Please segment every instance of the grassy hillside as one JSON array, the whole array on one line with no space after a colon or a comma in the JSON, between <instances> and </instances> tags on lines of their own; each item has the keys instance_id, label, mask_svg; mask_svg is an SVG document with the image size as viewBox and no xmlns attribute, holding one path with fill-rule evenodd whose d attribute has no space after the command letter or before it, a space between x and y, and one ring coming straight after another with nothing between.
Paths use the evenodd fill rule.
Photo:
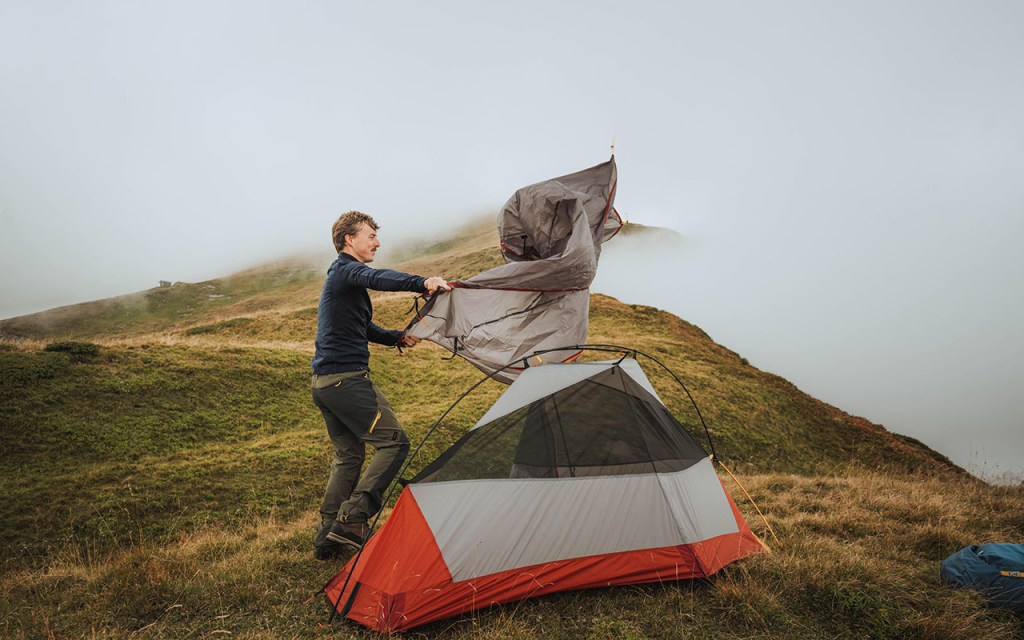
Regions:
<instances>
[{"instance_id":1,"label":"grassy hillside","mask_svg":"<svg viewBox=\"0 0 1024 640\"><path fill-rule=\"evenodd\" d=\"M179 284L125 298L81 305L0 323L8 340L0 343L0 476L5 498L0 504L0 637L374 637L342 622L325 628L326 610L319 598L306 602L339 566L312 560L310 541L329 460L323 424L308 395L308 369L322 269L295 262L273 265L205 283ZM590 341L623 343L657 357L682 377L698 402L721 455L766 514L780 540L777 546L732 479L725 480L755 532L772 542L775 551L730 566L713 580L570 593L519 603L432 625L406 637L705 638L959 638L1024 637L1019 618L982 608L976 597L941 587L936 573L940 559L969 543L1023 540L1024 487L992 487L966 475L929 447L817 401L777 376L759 371L696 327L670 314L596 295L591 300ZM374 346L371 366L415 443L453 400L482 374L430 344L399 354ZM406 270L462 278L499 262L491 227L476 225L452 238L393 252L391 262ZM412 464L411 475L458 437L505 387L490 382L461 406ZM661 396L702 442L703 435L682 390L657 365L640 359ZM404 324L413 298L408 294L375 295L377 322L395 327Z\"/></svg>"},{"instance_id":2,"label":"grassy hillside","mask_svg":"<svg viewBox=\"0 0 1024 640\"><path fill-rule=\"evenodd\" d=\"M324 267L306 260L292 259L241 272L227 277L199 283L176 282L171 285L118 297L67 306L15 318L0 320L0 335L9 339L68 338L134 339L147 334L161 334L173 329L219 320L271 313L286 313L294 306L307 306L311 298L315 301L323 276Z\"/></svg>"}]
</instances>

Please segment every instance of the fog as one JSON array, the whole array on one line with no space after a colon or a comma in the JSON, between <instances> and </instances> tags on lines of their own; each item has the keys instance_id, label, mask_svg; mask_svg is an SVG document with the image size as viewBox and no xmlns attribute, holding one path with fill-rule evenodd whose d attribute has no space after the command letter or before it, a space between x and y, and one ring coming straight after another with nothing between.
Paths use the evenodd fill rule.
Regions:
<instances>
[{"instance_id":1,"label":"fog","mask_svg":"<svg viewBox=\"0 0 1024 640\"><path fill-rule=\"evenodd\" d=\"M683 235L682 246L660 251L619 238L610 243L594 289L676 312L761 368L782 375L816 397L926 442L981 474L1022 473L1023 295L1024 263L1017 250L1024 228L1024 6L1017 2L715 3L423 3L267 2L256 4L13 1L0 4L0 318L143 289L163 280L202 281L294 252L329 246L329 225L340 210L362 209L379 218L384 242L438 235L459 222L497 208L517 187L604 161L614 137L620 173L618 208L633 221L672 228Z\"/></svg>"},{"instance_id":2,"label":"fog","mask_svg":"<svg viewBox=\"0 0 1024 640\"><path fill-rule=\"evenodd\" d=\"M916 437L974 473L990 479L1017 481L1024 475L1024 439L1021 435L1024 398L1019 392L1024 376L1024 347L1017 333L1024 322L1019 300L996 293L1012 291L1022 276L1008 241L1001 254L991 246L990 259L975 268L952 264L919 276L924 285L908 283L912 265L926 256L920 247L909 260L900 241L872 244L869 266L856 254L845 260L822 260L816 238L808 238L806 247L789 245L789 256L779 256L779 246L770 241L693 238L654 242L644 236L615 238L607 244L593 289L625 301L664 308L701 327L715 340L749 360L752 365L787 378L805 392L853 414L863 416L894 431Z\"/></svg>"}]
</instances>

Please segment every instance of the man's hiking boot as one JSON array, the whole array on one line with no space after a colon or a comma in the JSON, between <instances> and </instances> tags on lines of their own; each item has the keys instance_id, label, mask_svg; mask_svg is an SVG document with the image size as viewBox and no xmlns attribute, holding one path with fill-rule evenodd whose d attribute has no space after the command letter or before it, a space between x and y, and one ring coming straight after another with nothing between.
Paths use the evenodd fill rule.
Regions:
<instances>
[{"instance_id":1,"label":"man's hiking boot","mask_svg":"<svg viewBox=\"0 0 1024 640\"><path fill-rule=\"evenodd\" d=\"M356 550L361 548L369 534L369 526L365 523L351 523L335 521L330 528L326 535L326 540L346 545Z\"/></svg>"},{"instance_id":2,"label":"man's hiking boot","mask_svg":"<svg viewBox=\"0 0 1024 640\"><path fill-rule=\"evenodd\" d=\"M313 540L314 554L315 559L324 561L335 559L342 555L344 548L342 545L327 539L328 534L330 530L331 521L322 522L317 526L316 533Z\"/></svg>"}]
</instances>

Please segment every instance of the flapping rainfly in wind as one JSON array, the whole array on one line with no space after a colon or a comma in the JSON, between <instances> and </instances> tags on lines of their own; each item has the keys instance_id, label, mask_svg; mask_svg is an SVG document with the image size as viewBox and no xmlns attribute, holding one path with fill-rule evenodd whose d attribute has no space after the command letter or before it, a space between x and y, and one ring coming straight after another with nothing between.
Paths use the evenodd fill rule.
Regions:
<instances>
[{"instance_id":1,"label":"flapping rainfly in wind","mask_svg":"<svg viewBox=\"0 0 1024 640\"><path fill-rule=\"evenodd\" d=\"M500 249L507 263L454 284L451 292L433 296L420 308L405 333L434 342L464 358L499 381L512 382L521 369L500 369L535 351L585 343L588 329L589 287L596 274L602 243L617 234L623 223L614 206L617 172L614 156L606 162L578 172L522 187L507 201L498 219ZM577 350L562 350L545 354L547 361L568 361L579 355Z\"/></svg>"}]
</instances>

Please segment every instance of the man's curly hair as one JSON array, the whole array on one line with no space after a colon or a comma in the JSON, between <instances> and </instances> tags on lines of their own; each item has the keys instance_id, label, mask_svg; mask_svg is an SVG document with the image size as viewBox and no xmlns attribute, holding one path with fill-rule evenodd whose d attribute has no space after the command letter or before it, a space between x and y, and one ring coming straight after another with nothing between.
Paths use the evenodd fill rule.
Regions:
<instances>
[{"instance_id":1,"label":"man's curly hair","mask_svg":"<svg viewBox=\"0 0 1024 640\"><path fill-rule=\"evenodd\" d=\"M336 222L332 225L332 237L334 246L338 253L341 253L345 245L345 236L357 234L361 225L365 223L376 231L379 227L372 217L367 214L357 211L348 211L340 216Z\"/></svg>"}]
</instances>

